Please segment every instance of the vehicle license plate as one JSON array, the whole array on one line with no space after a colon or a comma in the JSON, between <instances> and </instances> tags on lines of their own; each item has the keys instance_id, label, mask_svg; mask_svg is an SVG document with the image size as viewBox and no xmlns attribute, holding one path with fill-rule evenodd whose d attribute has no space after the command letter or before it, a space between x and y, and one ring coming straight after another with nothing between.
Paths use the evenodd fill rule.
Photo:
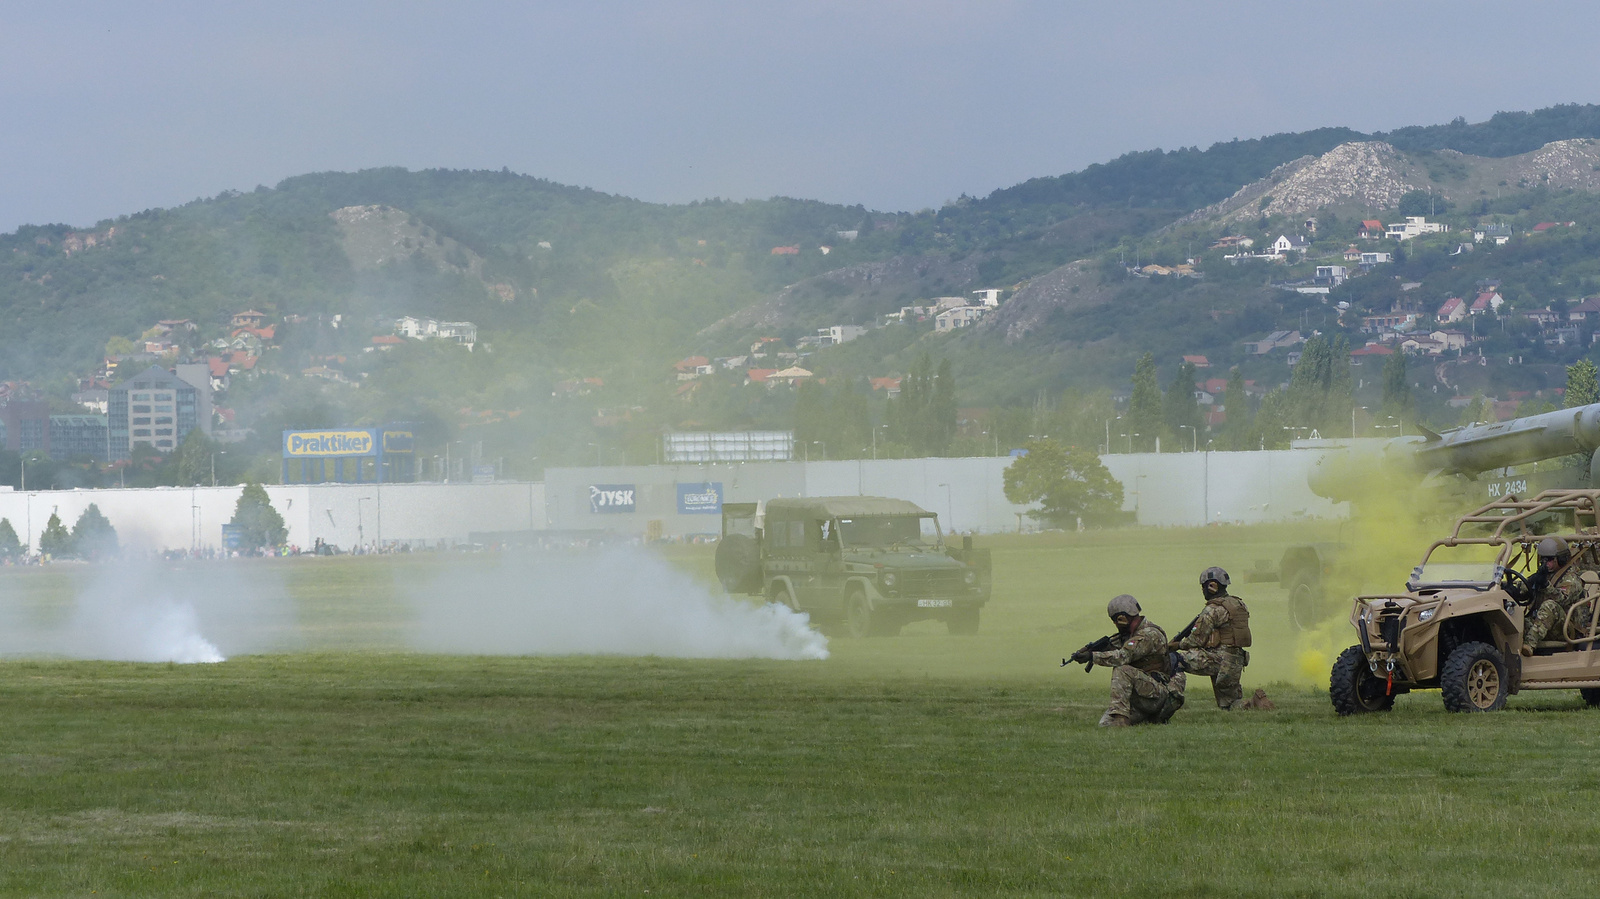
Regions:
<instances>
[{"instance_id":1,"label":"vehicle license plate","mask_svg":"<svg viewBox=\"0 0 1600 899\"><path fill-rule=\"evenodd\" d=\"M917 607L930 607L934 608L951 607L953 604L953 600L947 599L921 599L917 601Z\"/></svg>"}]
</instances>

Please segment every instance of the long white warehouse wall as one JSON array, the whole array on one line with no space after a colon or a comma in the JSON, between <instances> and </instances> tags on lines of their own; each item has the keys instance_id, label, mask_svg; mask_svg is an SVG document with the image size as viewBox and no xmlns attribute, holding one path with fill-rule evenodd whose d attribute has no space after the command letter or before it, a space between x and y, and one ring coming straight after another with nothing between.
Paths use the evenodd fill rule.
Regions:
<instances>
[{"instance_id":1,"label":"long white warehouse wall","mask_svg":"<svg viewBox=\"0 0 1600 899\"><path fill-rule=\"evenodd\" d=\"M545 528L544 484L504 481L490 484L355 484L269 485L265 488L274 507L284 519L290 543L308 549L319 539L343 548L389 542L460 543L473 531L510 531ZM119 541L130 550L147 551L221 547L221 526L232 518L242 486L219 487L74 490L66 491L0 492L0 518L9 519L21 540L35 548L52 512L70 529L90 503L96 504L118 533Z\"/></svg>"}]
</instances>

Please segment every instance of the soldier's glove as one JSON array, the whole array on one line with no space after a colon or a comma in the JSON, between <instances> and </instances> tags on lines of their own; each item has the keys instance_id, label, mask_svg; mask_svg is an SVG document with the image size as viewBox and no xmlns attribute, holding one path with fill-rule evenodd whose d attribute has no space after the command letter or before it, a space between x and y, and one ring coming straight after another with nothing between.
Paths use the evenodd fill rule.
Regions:
<instances>
[{"instance_id":1,"label":"soldier's glove","mask_svg":"<svg viewBox=\"0 0 1600 899\"><path fill-rule=\"evenodd\" d=\"M1087 650L1079 650L1070 657L1070 662L1093 665L1093 653Z\"/></svg>"},{"instance_id":2,"label":"soldier's glove","mask_svg":"<svg viewBox=\"0 0 1600 899\"><path fill-rule=\"evenodd\" d=\"M1176 640L1172 640L1166 644L1166 648L1170 651L1177 651L1180 647L1180 641Z\"/></svg>"}]
</instances>

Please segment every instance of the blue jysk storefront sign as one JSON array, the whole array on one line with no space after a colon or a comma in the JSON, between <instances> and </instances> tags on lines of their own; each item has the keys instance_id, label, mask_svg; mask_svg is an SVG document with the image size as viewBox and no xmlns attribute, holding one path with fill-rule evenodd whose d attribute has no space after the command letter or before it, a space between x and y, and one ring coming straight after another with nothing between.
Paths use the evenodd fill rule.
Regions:
<instances>
[{"instance_id":1,"label":"blue jysk storefront sign","mask_svg":"<svg viewBox=\"0 0 1600 899\"><path fill-rule=\"evenodd\" d=\"M720 514L723 491L721 482L677 483L678 510L679 514Z\"/></svg>"},{"instance_id":2,"label":"blue jysk storefront sign","mask_svg":"<svg viewBox=\"0 0 1600 899\"><path fill-rule=\"evenodd\" d=\"M631 484L602 484L589 486L591 511L596 514L613 513L631 513L636 510L635 499L635 486Z\"/></svg>"}]
</instances>

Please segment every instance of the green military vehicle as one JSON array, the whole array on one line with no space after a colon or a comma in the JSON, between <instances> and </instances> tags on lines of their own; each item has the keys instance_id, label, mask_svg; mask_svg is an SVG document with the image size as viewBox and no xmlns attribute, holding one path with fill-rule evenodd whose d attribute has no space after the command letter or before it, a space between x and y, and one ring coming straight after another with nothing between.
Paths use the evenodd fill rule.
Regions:
<instances>
[{"instance_id":1,"label":"green military vehicle","mask_svg":"<svg viewBox=\"0 0 1600 899\"><path fill-rule=\"evenodd\" d=\"M757 595L807 613L821 623L842 622L846 631L854 637L894 635L909 622L932 619L945 622L951 634L972 634L978 630L981 610L992 592L989 550L971 548L971 537L964 537L960 549L946 545L935 514L905 500L879 497L776 498L765 503L724 503L722 535L716 554L717 575L727 592Z\"/></svg>"}]
</instances>

